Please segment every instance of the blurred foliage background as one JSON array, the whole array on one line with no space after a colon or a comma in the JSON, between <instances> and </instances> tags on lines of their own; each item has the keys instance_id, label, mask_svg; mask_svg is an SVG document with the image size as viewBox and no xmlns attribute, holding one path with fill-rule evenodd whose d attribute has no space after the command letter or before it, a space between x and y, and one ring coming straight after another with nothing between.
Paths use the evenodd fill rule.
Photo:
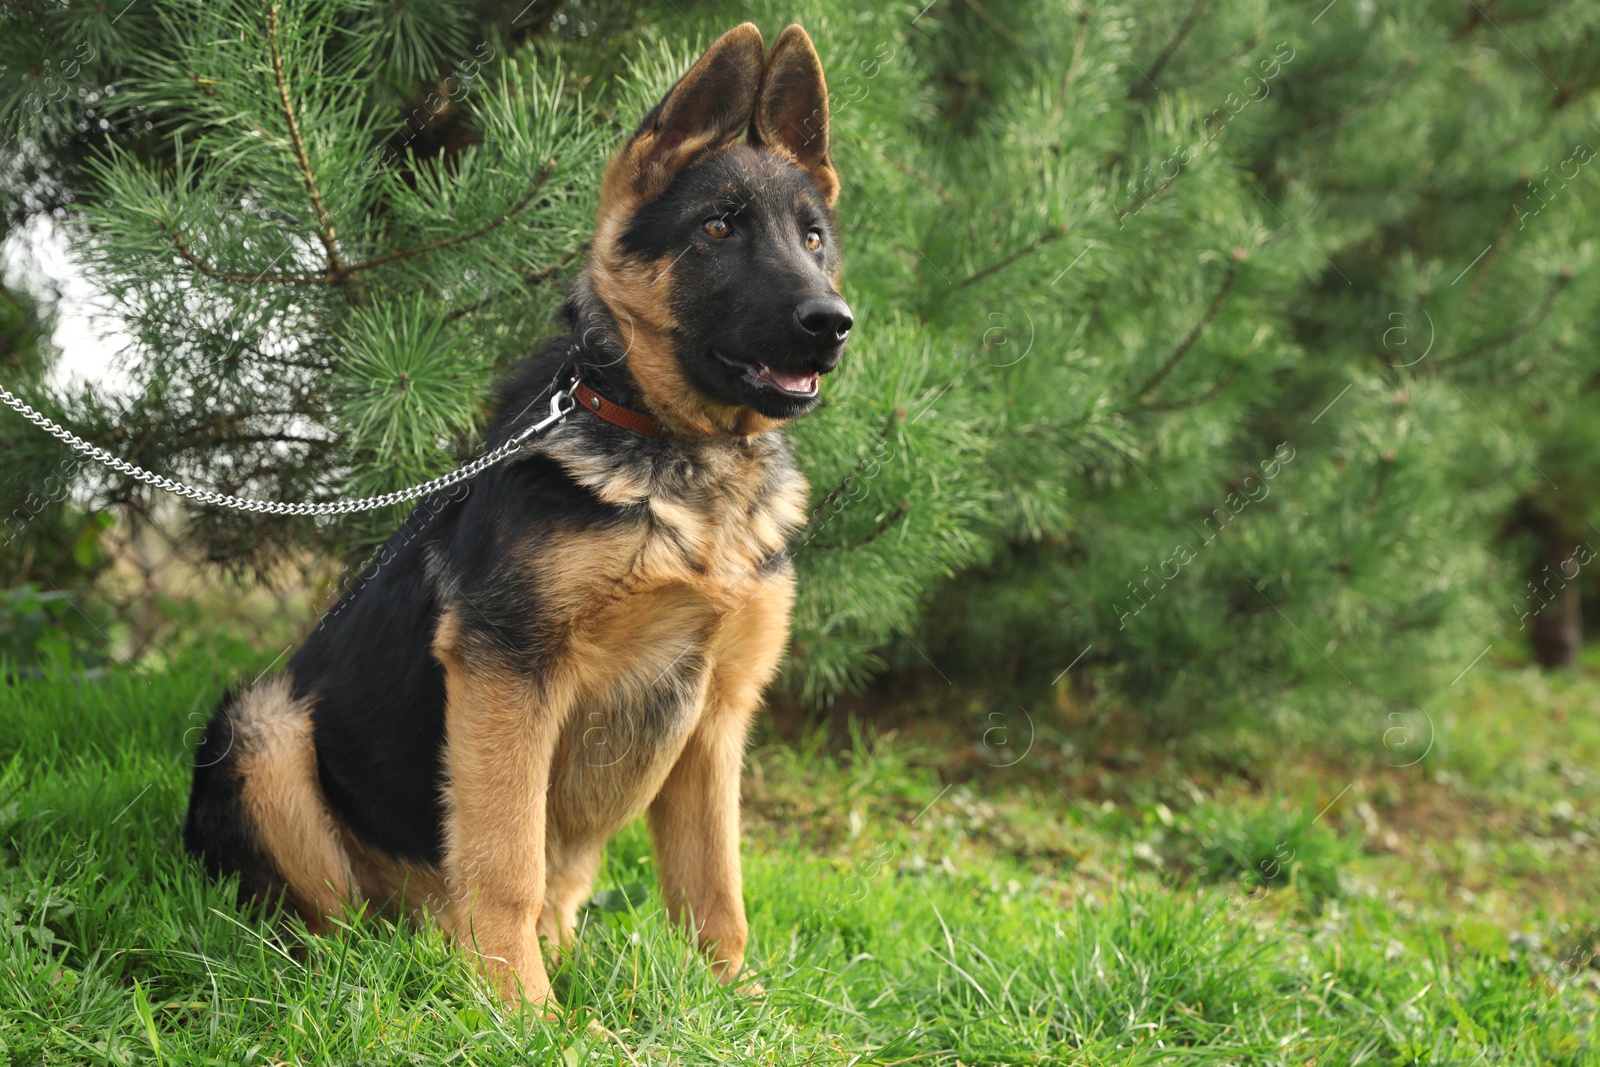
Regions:
<instances>
[{"instance_id":1,"label":"blurred foliage background","mask_svg":"<svg viewBox=\"0 0 1600 1067\"><path fill-rule=\"evenodd\" d=\"M795 549L802 585L785 693L797 702L868 708L917 687L1126 708L1159 732L1283 714L1383 721L1425 706L1483 654L1575 666L1600 530L1595 156L1600 114L1600 6L1557 2L1151 2L733 3L159 0L106 5L40 2L0 13L0 196L9 233L48 217L125 326L127 390L101 389L61 373L50 342L52 298L22 277L0 296L0 375L31 404L128 461L210 489L292 501L388 491L446 471L476 451L494 380L557 326L552 316L587 250L599 175L609 152L714 35L752 18L770 41L791 20L812 33L829 76L848 296L860 325L821 410L791 430L813 488L813 519ZM304 521L185 508L85 463L8 411L1 411L0 657L151 657L227 629L287 640L404 514Z\"/></svg>"}]
</instances>

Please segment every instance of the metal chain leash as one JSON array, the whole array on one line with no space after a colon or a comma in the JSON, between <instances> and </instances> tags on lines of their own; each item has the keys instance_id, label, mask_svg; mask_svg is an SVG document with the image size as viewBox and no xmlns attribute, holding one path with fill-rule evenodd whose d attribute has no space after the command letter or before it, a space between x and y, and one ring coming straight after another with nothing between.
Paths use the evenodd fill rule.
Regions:
<instances>
[{"instance_id":1,"label":"metal chain leash","mask_svg":"<svg viewBox=\"0 0 1600 1067\"><path fill-rule=\"evenodd\" d=\"M206 504L255 513L302 516L345 514L389 506L425 496L467 480L504 460L520 449L527 439L563 420L575 407L572 395L579 383L575 375L568 386L551 396L549 415L521 431L501 446L469 462L451 473L407 489L362 499L314 503L295 503L231 496L189 486L146 470L119 458L79 437L29 406L5 388L0 386L0 400L31 422L73 448L109 467L159 489Z\"/></svg>"}]
</instances>

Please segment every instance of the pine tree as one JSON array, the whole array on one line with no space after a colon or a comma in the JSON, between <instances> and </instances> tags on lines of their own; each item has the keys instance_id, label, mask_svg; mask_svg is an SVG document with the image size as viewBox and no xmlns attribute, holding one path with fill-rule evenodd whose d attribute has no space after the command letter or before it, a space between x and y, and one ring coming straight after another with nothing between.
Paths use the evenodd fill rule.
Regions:
<instances>
[{"instance_id":1,"label":"pine tree","mask_svg":"<svg viewBox=\"0 0 1600 1067\"><path fill-rule=\"evenodd\" d=\"M1479 574L1466 576L1493 604L1478 647L1530 639L1536 659L1547 665L1574 664L1579 646L1579 591L1591 587L1600 501L1594 487L1600 452L1592 415L1600 357L1592 341L1600 282L1592 263L1597 221L1591 162L1596 154L1600 12L1585 4L1455 5L1434 4L1379 14L1358 4L1331 9L1306 48L1323 58L1305 74L1305 88L1283 95L1261 158L1270 188L1299 188L1322 204L1318 238L1351 281L1311 307L1301 330L1367 388L1405 399L1432 440L1428 455L1400 462L1445 465L1450 514L1437 525L1442 537L1468 536L1489 553Z\"/></svg>"},{"instance_id":2,"label":"pine tree","mask_svg":"<svg viewBox=\"0 0 1600 1067\"><path fill-rule=\"evenodd\" d=\"M1126 92L1122 126L1104 159L1134 192L1118 210L1120 239L1153 255L1143 271L1113 277L1112 298L1100 301L1077 335L1086 351L1160 352L1143 327L1183 301L1181 265L1208 224L1256 227L1230 283L1187 298L1193 329L1158 368L1157 386L1196 382L1186 395L1208 401L1168 418L1145 409L1167 405L1147 377L1113 387L1111 408L1128 420L1123 457L1136 473L1110 483L1081 468L1067 476L1075 492L1068 523L1031 543L1014 528L1008 550L946 591L940 649L991 681L998 663L1036 681L1074 662L1091 665L1114 693L1169 721L1236 706L1296 705L1388 717L1423 703L1540 607L1553 584L1571 617L1591 512L1596 456L1583 401L1594 394L1593 275L1585 270L1595 229L1590 197L1568 196L1542 237L1518 245L1510 228L1528 215L1517 192L1541 159L1563 161L1561 190L1573 182L1594 110L1594 13L1555 5L1499 14L1515 32L1507 38L1486 13L1426 4L1396 14L1356 4L1314 12L1219 7L1187 1L1134 9L1084 8L1073 47L998 4L937 9L957 17L959 107L982 107L990 131L1019 72L1017 39L1056 42L1055 55L1093 56L1096 44ZM1293 450L1270 486L1251 465L1277 457L1279 441ZM1051 235L1015 246L1020 263ZM1535 587L1512 598L1529 570ZM1540 213L1559 206L1545 188Z\"/></svg>"},{"instance_id":3,"label":"pine tree","mask_svg":"<svg viewBox=\"0 0 1600 1067\"><path fill-rule=\"evenodd\" d=\"M521 352L549 317L561 268L575 258L591 212L597 124L551 58L507 57L511 46L493 23L473 26L461 4L419 5L403 15L383 4L170 3L145 6L119 67L126 75L99 104L119 126L143 131L130 145L109 142L82 164L77 245L137 340L123 360L142 388L138 396L111 398L86 390L38 405L129 461L223 492L290 500L382 493L439 474L469 449L493 375ZM357 550L404 516L396 511L336 527L197 508L183 531L216 561L262 571L298 544ZM13 487L29 482L58 449L35 437L8 478ZM140 501L142 487L106 485L110 500ZM403 113L400 85L429 90ZM442 141L439 127L470 109Z\"/></svg>"},{"instance_id":4,"label":"pine tree","mask_svg":"<svg viewBox=\"0 0 1600 1067\"><path fill-rule=\"evenodd\" d=\"M127 13L134 29L106 49L113 134L78 149L68 176L81 246L137 327L137 398L29 395L123 456L210 488L292 499L381 491L422 480L472 454L492 380L541 336L589 232L595 182L608 150L716 32L751 17L769 34L797 20L816 38L828 73L848 297L860 323L823 407L791 430L813 487L812 520L794 547L802 581L788 685L812 702L862 687L890 665L937 679L1094 686L1172 729L1233 712L1292 706L1382 717L1421 704L1518 619L1506 611L1539 521L1570 537L1593 521L1594 430L1581 405L1593 396L1592 199L1546 184L1527 241L1513 235L1543 161L1559 168L1593 111L1592 17L1535 5L1506 18L1509 41L1452 6L1379 11L1353 0L1310 11L1178 0L1148 5L958 0L880 5L677 3L661 9L539 4L532 33L513 11L371 4L162 3ZM305 545L355 556L399 516L317 525L194 511L184 529L218 561L256 567ZM32 436L4 475L10 495L60 450Z\"/></svg>"},{"instance_id":5,"label":"pine tree","mask_svg":"<svg viewBox=\"0 0 1600 1067\"><path fill-rule=\"evenodd\" d=\"M1248 178L1323 262L1292 306L1292 336L1310 356L1277 404L1276 416L1318 420L1308 445L1340 456L1339 482L1351 502L1368 501L1357 523L1320 522L1310 537L1341 530L1324 548L1358 601L1294 616L1358 689L1366 678L1401 705L1455 677L1482 651L1552 619L1573 618L1597 460L1582 399L1594 389L1596 362L1588 335L1597 280L1587 268L1596 220L1581 194L1560 201L1546 191L1527 203L1528 177L1565 164L1555 190L1579 179L1595 111L1596 12L1557 5L1488 6L1416 5L1394 11L1356 4L1280 13L1251 29L1260 38L1291 40L1297 57L1243 123L1230 123ZM1167 68L1177 75L1225 52L1254 16L1180 4L1168 14L1190 31ZM1348 662L1362 644L1391 656L1400 669ZM1362 642L1352 609L1382 624ZM1540 609L1552 584L1568 610ZM1324 416L1324 402L1348 387L1351 392ZM1521 589L1530 571L1538 590Z\"/></svg>"},{"instance_id":6,"label":"pine tree","mask_svg":"<svg viewBox=\"0 0 1600 1067\"><path fill-rule=\"evenodd\" d=\"M1477 620L1473 590L1454 580L1473 565L1472 543L1436 543L1417 533L1417 508L1449 509L1438 462L1399 472L1386 444L1407 427L1406 410L1370 404L1324 421L1319 410L1339 401L1344 382L1309 360L1299 336L1301 302L1328 284L1328 264L1289 220L1307 207L1276 204L1241 163L1268 112L1261 103L1298 63L1298 36L1278 36L1262 12L1165 11L995 3L936 5L911 32L925 91L895 123L919 133L920 156L874 131L840 162L867 169L864 188L892 190L893 223L864 243L903 248L920 288L907 294L922 333L946 333L951 350L980 351L938 410L968 421L982 461L971 559L982 561L936 599L927 639L898 618L897 664L993 682L999 667L1034 689L1073 669L1169 725L1279 700L1381 713L1432 692ZM984 337L1025 342L1024 358L981 350ZM896 632L880 623L863 645L896 641ZM858 580L851 596L874 597L878 587ZM874 510L893 514L894 496L882 497ZM881 568L904 567L890 548ZM892 274L874 262L873 282Z\"/></svg>"}]
</instances>

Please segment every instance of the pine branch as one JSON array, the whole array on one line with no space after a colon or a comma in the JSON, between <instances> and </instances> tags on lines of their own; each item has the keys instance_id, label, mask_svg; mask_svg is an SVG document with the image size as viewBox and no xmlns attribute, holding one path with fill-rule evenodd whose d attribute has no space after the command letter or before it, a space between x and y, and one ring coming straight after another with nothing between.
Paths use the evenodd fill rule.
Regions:
<instances>
[{"instance_id":1,"label":"pine branch","mask_svg":"<svg viewBox=\"0 0 1600 1067\"><path fill-rule=\"evenodd\" d=\"M502 212L497 218L473 231L444 238L422 245L387 253L340 269L343 275L349 275L401 259L434 251L478 238L498 228L525 209L553 173L557 163L556 159L551 159L540 172L533 185L522 199L515 205Z\"/></svg>"},{"instance_id":2,"label":"pine branch","mask_svg":"<svg viewBox=\"0 0 1600 1067\"><path fill-rule=\"evenodd\" d=\"M816 515L829 510L866 467L873 457L868 455L862 457L852 469L827 495L815 510ZM895 427L904 416L903 412L896 410L885 423L879 435L881 440L888 441Z\"/></svg>"},{"instance_id":3,"label":"pine branch","mask_svg":"<svg viewBox=\"0 0 1600 1067\"><path fill-rule=\"evenodd\" d=\"M332 279L326 274L317 275L309 274L247 274L222 270L213 266L200 258L191 250L179 231L168 228L166 223L162 223L161 227L181 257L200 273L226 281L250 284L282 284L311 285L328 284Z\"/></svg>"},{"instance_id":4,"label":"pine branch","mask_svg":"<svg viewBox=\"0 0 1600 1067\"><path fill-rule=\"evenodd\" d=\"M1441 358L1437 363L1441 366L1452 366L1488 351L1503 347L1532 331L1548 316L1556 301L1572 279L1571 272L1564 270L1558 273L1540 306L1527 318L1509 330L1449 356Z\"/></svg>"},{"instance_id":5,"label":"pine branch","mask_svg":"<svg viewBox=\"0 0 1600 1067\"><path fill-rule=\"evenodd\" d=\"M1057 107L1052 110L1051 117L1052 125L1059 117L1061 104L1064 102L1066 94L1075 81L1079 72L1079 67L1087 37L1088 19L1086 15L1080 12L1076 27L1073 51L1066 70L1063 75L1060 95L1058 96Z\"/></svg>"},{"instance_id":6,"label":"pine branch","mask_svg":"<svg viewBox=\"0 0 1600 1067\"><path fill-rule=\"evenodd\" d=\"M1300 84L1314 84L1327 78L1349 72L1356 67L1360 53L1356 53L1347 58L1339 60L1320 67L1313 67L1300 73Z\"/></svg>"},{"instance_id":7,"label":"pine branch","mask_svg":"<svg viewBox=\"0 0 1600 1067\"><path fill-rule=\"evenodd\" d=\"M1363 513L1363 518L1369 521L1373 518L1390 482L1395 466L1395 453L1387 452L1380 455L1374 485Z\"/></svg>"},{"instance_id":8,"label":"pine branch","mask_svg":"<svg viewBox=\"0 0 1600 1067\"><path fill-rule=\"evenodd\" d=\"M248 419L268 417L289 417L315 414L301 407L279 410L263 409L218 415L208 420L197 422L178 432L178 440L186 442L202 435L211 441L238 439L227 436L233 428ZM134 447L134 454L140 453L163 423L168 420L165 410L111 427L99 433L83 433L84 438L90 443L104 447L127 440L130 434L141 430L144 435ZM316 442L326 440L317 438L298 438L287 435L268 435L250 439Z\"/></svg>"},{"instance_id":9,"label":"pine branch","mask_svg":"<svg viewBox=\"0 0 1600 1067\"><path fill-rule=\"evenodd\" d=\"M565 253L552 265L536 269L512 265L512 269L522 277L527 287L532 288L558 276L561 268L572 261L587 245L582 245ZM454 309L445 315L444 321L454 321L473 313L491 304L504 294L497 292L492 292L481 299Z\"/></svg>"},{"instance_id":10,"label":"pine branch","mask_svg":"<svg viewBox=\"0 0 1600 1067\"><path fill-rule=\"evenodd\" d=\"M1203 84L1219 71L1233 67L1241 57L1248 53L1262 42L1262 34L1254 33L1240 41L1239 45L1230 53L1221 57L1215 62L1201 69L1189 82L1191 86Z\"/></svg>"},{"instance_id":11,"label":"pine branch","mask_svg":"<svg viewBox=\"0 0 1600 1067\"><path fill-rule=\"evenodd\" d=\"M1183 42L1198 23L1209 4L1209 0L1195 0L1189 13L1170 42L1158 55L1148 71L1144 73L1144 79L1134 84L1130 93L1130 98L1137 99L1152 96L1159 91L1154 82Z\"/></svg>"},{"instance_id":12,"label":"pine branch","mask_svg":"<svg viewBox=\"0 0 1600 1067\"><path fill-rule=\"evenodd\" d=\"M965 0L967 6L994 30L1011 44L1020 50L1025 50L1026 46L1022 39L1013 31L1002 23L978 0Z\"/></svg>"},{"instance_id":13,"label":"pine branch","mask_svg":"<svg viewBox=\"0 0 1600 1067\"><path fill-rule=\"evenodd\" d=\"M191 70L186 72L189 80L196 87L198 91L212 99L219 99L220 95L217 90L211 87L219 83L217 79L201 78L195 71ZM257 127L258 132L264 132Z\"/></svg>"},{"instance_id":14,"label":"pine branch","mask_svg":"<svg viewBox=\"0 0 1600 1067\"><path fill-rule=\"evenodd\" d=\"M872 543L894 526L909 511L909 501L902 499L892 511L873 531L864 537L853 542L825 543L814 543L807 546L819 550L846 550L853 551Z\"/></svg>"},{"instance_id":15,"label":"pine branch","mask_svg":"<svg viewBox=\"0 0 1600 1067\"><path fill-rule=\"evenodd\" d=\"M1242 368L1242 364L1235 364L1217 383L1203 393L1195 397L1177 401L1168 401L1146 400L1141 406L1151 411L1170 412L1195 407L1215 399L1233 382Z\"/></svg>"},{"instance_id":16,"label":"pine branch","mask_svg":"<svg viewBox=\"0 0 1600 1067\"><path fill-rule=\"evenodd\" d=\"M174 440L174 451L222 442L295 442L318 445L318 451L323 451L337 443L333 438L298 435L285 431L265 431L257 433L240 433L240 429L251 421L270 416L289 417L299 413L291 411L275 411L255 410L228 413L194 423L179 431ZM157 425L150 430L151 435L162 420L157 420Z\"/></svg>"},{"instance_id":17,"label":"pine branch","mask_svg":"<svg viewBox=\"0 0 1600 1067\"><path fill-rule=\"evenodd\" d=\"M515 24L515 18L508 26L508 32L514 34L520 34L527 38L537 37L545 33L552 21L564 5L565 0L553 0L542 13L536 15L534 21L519 30ZM531 4L521 12L524 14L535 5Z\"/></svg>"},{"instance_id":18,"label":"pine branch","mask_svg":"<svg viewBox=\"0 0 1600 1067\"><path fill-rule=\"evenodd\" d=\"M876 157L882 160L890 166L916 181L924 188L929 189L946 204L954 206L956 198L938 180L911 167L885 152L880 144L868 145Z\"/></svg>"},{"instance_id":19,"label":"pine branch","mask_svg":"<svg viewBox=\"0 0 1600 1067\"><path fill-rule=\"evenodd\" d=\"M513 269L524 278L530 286L539 284L557 275L560 269L568 264L579 254L587 251L590 246L589 242L585 242L566 252L552 265L541 268L529 268L513 265Z\"/></svg>"},{"instance_id":20,"label":"pine branch","mask_svg":"<svg viewBox=\"0 0 1600 1067\"><path fill-rule=\"evenodd\" d=\"M23 316L18 323L9 329L0 333L0 359L11 355L13 348L19 338L40 326L42 321L36 309L31 307L26 309Z\"/></svg>"},{"instance_id":21,"label":"pine branch","mask_svg":"<svg viewBox=\"0 0 1600 1067\"><path fill-rule=\"evenodd\" d=\"M335 230L331 218L324 205L314 172L304 147L297 118L291 102L278 39L278 6L275 2L268 10L268 35L274 76L283 110L287 119L291 142L318 219L319 237L327 255L330 274L342 275L344 271L339 255Z\"/></svg>"},{"instance_id":22,"label":"pine branch","mask_svg":"<svg viewBox=\"0 0 1600 1067\"><path fill-rule=\"evenodd\" d=\"M1079 8L1073 49L1060 82L1055 101L1044 128L1054 129L1059 121L1067 95L1077 77L1086 37L1088 21L1086 14Z\"/></svg>"},{"instance_id":23,"label":"pine branch","mask_svg":"<svg viewBox=\"0 0 1600 1067\"><path fill-rule=\"evenodd\" d=\"M1528 182L1523 182L1523 187L1513 194L1510 206L1500 229L1491 245L1490 250L1474 271L1468 287L1468 298L1475 298L1482 283L1492 266L1499 258L1502 248L1508 246L1512 222L1519 220L1522 205L1526 202L1527 191L1531 181L1531 174Z\"/></svg>"},{"instance_id":24,"label":"pine branch","mask_svg":"<svg viewBox=\"0 0 1600 1067\"><path fill-rule=\"evenodd\" d=\"M163 229L180 255L200 273L226 281L250 284L275 284L320 285L341 284L355 274L398 260L424 254L479 238L500 227L528 207L539 190L553 174L557 161L552 159L542 171L526 195L516 204L488 223L468 233L455 235L410 248L394 251L354 264L337 263L321 273L281 274L248 274L220 269L206 262L193 252L178 231L169 229L163 223ZM572 258L570 253L554 266L535 269L518 268L519 272L543 280Z\"/></svg>"},{"instance_id":25,"label":"pine branch","mask_svg":"<svg viewBox=\"0 0 1600 1067\"><path fill-rule=\"evenodd\" d=\"M1158 196L1176 180L1179 174L1183 173L1183 168L1179 167L1176 173L1171 178L1165 178L1146 196L1136 198L1133 202L1118 211L1117 218L1119 223L1131 215L1136 213Z\"/></svg>"},{"instance_id":26,"label":"pine branch","mask_svg":"<svg viewBox=\"0 0 1600 1067\"><path fill-rule=\"evenodd\" d=\"M298 443L312 445L317 453L325 453L338 443L334 439L311 437L284 432L232 435L228 438L228 442L259 443Z\"/></svg>"},{"instance_id":27,"label":"pine branch","mask_svg":"<svg viewBox=\"0 0 1600 1067\"><path fill-rule=\"evenodd\" d=\"M1469 35L1486 23L1498 29L1505 26L1532 21L1547 17L1555 10L1567 6L1563 3L1556 3L1544 8L1533 8L1529 11L1520 15L1502 10L1498 13L1498 22L1490 22L1488 15L1476 0L1468 0L1468 6L1472 8L1472 13L1451 39L1453 43ZM1484 0L1484 6L1491 8L1497 7L1493 0Z\"/></svg>"},{"instance_id":28,"label":"pine branch","mask_svg":"<svg viewBox=\"0 0 1600 1067\"><path fill-rule=\"evenodd\" d=\"M1466 19L1456 30L1450 39L1452 44L1460 41L1471 35L1482 25L1484 17L1482 10L1474 3L1468 3L1471 10Z\"/></svg>"},{"instance_id":29,"label":"pine branch","mask_svg":"<svg viewBox=\"0 0 1600 1067\"><path fill-rule=\"evenodd\" d=\"M1313 133L1347 120L1356 114L1366 109L1387 95L1407 76L1416 68L1418 58L1414 55L1408 55L1394 71L1374 88L1355 102L1329 112L1307 126L1305 132Z\"/></svg>"},{"instance_id":30,"label":"pine branch","mask_svg":"<svg viewBox=\"0 0 1600 1067\"><path fill-rule=\"evenodd\" d=\"M1238 273L1239 265L1245 257L1244 249L1236 248L1231 255L1231 264L1218 290L1203 317L1180 342L1160 369L1131 397L1130 401L1139 401L1163 382L1188 353L1198 338L1214 319L1230 292Z\"/></svg>"},{"instance_id":31,"label":"pine branch","mask_svg":"<svg viewBox=\"0 0 1600 1067\"><path fill-rule=\"evenodd\" d=\"M998 261L978 271L955 284L956 289L964 288L995 274L1047 244L1065 235L1071 228L1066 224L1061 224L1022 248L1003 257Z\"/></svg>"}]
</instances>

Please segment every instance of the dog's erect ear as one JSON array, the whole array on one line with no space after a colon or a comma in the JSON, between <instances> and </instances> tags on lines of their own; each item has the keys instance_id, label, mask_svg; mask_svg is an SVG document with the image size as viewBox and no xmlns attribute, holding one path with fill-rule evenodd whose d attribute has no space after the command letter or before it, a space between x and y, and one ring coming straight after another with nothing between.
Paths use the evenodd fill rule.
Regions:
<instances>
[{"instance_id":1,"label":"dog's erect ear","mask_svg":"<svg viewBox=\"0 0 1600 1067\"><path fill-rule=\"evenodd\" d=\"M828 94L820 60L806 31L797 25L790 25L780 34L766 63L760 93L756 102L752 127L756 143L789 157L810 176L830 209L836 203L840 182L830 160Z\"/></svg>"},{"instance_id":2,"label":"dog's erect ear","mask_svg":"<svg viewBox=\"0 0 1600 1067\"><path fill-rule=\"evenodd\" d=\"M762 76L764 44L757 26L747 21L719 37L648 115L608 167L602 190L602 215L607 204L627 199L645 203L663 193L674 175L700 153L724 145L743 133L750 122Z\"/></svg>"}]
</instances>

